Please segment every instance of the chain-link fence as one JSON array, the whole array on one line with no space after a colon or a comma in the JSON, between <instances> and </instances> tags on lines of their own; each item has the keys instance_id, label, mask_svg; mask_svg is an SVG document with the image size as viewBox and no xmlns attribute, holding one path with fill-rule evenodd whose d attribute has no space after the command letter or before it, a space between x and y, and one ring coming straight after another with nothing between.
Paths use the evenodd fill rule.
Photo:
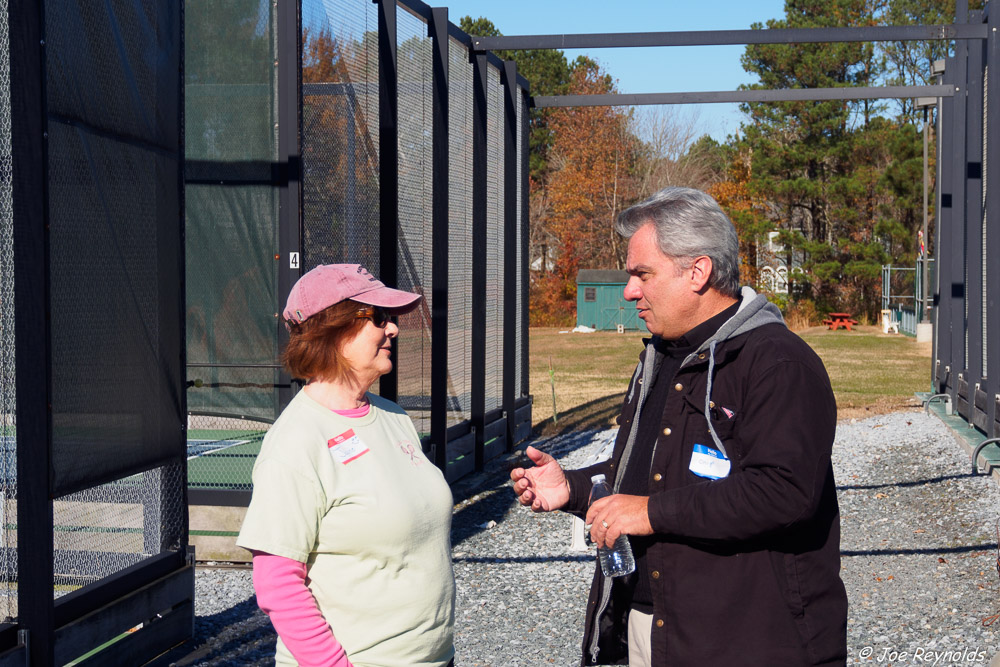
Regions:
<instances>
[{"instance_id":1,"label":"chain-link fence","mask_svg":"<svg viewBox=\"0 0 1000 667\"><path fill-rule=\"evenodd\" d=\"M502 62L491 54L485 61L485 88L479 92L470 37L449 23L437 39L430 8L417 0L393 4L366 0L302 0L298 40L289 40L280 6L254 0L218 4L208 0L187 5L186 88L187 136L187 295L189 442L189 483L197 503L212 497L201 492L233 490L248 498L253 457L267 428L299 387L276 364L284 335L278 317L288 288L301 273L323 263L360 263L386 283L424 296L420 308L400 318L393 384L373 387L408 410L427 449L442 448L436 458L452 479L469 471L489 440L502 452L531 427L526 377L526 284L509 291L504 272L522 276L527 188L526 169L505 169L505 130L513 127L516 164L526 165L527 98L525 81L517 82L515 114L505 114ZM283 61L300 58L301 87L283 85ZM444 207L435 204L434 186L442 178L449 187ZM514 216L515 252L510 252L504 235L508 215ZM482 167L473 159L477 131L485 137ZM447 79L435 81L435 58L446 58ZM446 338L444 361L431 354L436 338ZM517 191L515 211L504 211L504 192ZM445 151L447 170L435 172L435 151ZM446 278L435 284L435 262L447 265ZM435 116L447 118L447 136L435 130ZM447 86L442 105L434 105L435 86ZM515 358L508 384L504 383L506 358ZM284 146L282 126L296 126ZM505 314L507 299L516 305L514 318ZM507 427L519 409L520 430ZM478 91L485 103L478 112L473 103ZM439 297L448 307L434 310Z\"/></svg>"},{"instance_id":2,"label":"chain-link fence","mask_svg":"<svg viewBox=\"0 0 1000 667\"><path fill-rule=\"evenodd\" d=\"M14 556L17 540L15 512L17 500L17 469L15 431L16 427L14 273L11 131L10 62L7 0L0 0L0 442L4 451L0 462L0 533L2 537L0 563L0 622L8 622L16 619L17 562Z\"/></svg>"},{"instance_id":3,"label":"chain-link fence","mask_svg":"<svg viewBox=\"0 0 1000 667\"><path fill-rule=\"evenodd\" d=\"M3 445L0 565L0 660L7 664L66 664L100 647L103 664L148 660L189 634L193 615L193 568L188 560L185 479L183 352L181 125L182 11L175 5L147 0L125 0L113 3L70 3L48 0L41 3L0 3L0 441Z\"/></svg>"}]
</instances>

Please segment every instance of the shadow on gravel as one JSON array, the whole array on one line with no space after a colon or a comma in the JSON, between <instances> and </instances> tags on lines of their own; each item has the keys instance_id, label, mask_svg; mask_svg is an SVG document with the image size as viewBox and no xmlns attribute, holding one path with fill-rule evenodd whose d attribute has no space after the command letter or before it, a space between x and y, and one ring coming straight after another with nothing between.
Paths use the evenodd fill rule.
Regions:
<instances>
[{"instance_id":1,"label":"shadow on gravel","mask_svg":"<svg viewBox=\"0 0 1000 667\"><path fill-rule=\"evenodd\" d=\"M950 553L966 553L997 550L997 543L986 543L986 544L951 547L896 549L847 550L841 550L841 556L864 556L887 555L928 555Z\"/></svg>"},{"instance_id":2,"label":"shadow on gravel","mask_svg":"<svg viewBox=\"0 0 1000 667\"><path fill-rule=\"evenodd\" d=\"M455 548L465 540L485 530L489 521L502 522L505 516L518 503L510 486L510 471L517 467L530 467L532 463L523 452L526 447L531 445L558 458L591 444L598 430L584 431L576 431L545 437L534 437L518 445L513 452L506 453L487 463L485 471L473 474L456 481L451 485L454 503L459 504L467 503L453 515L452 528L452 544Z\"/></svg>"},{"instance_id":3,"label":"shadow on gravel","mask_svg":"<svg viewBox=\"0 0 1000 667\"><path fill-rule=\"evenodd\" d=\"M210 626L218 623L220 618L225 620L227 625L235 619L240 621L249 619L256 614L259 608L256 600L256 596L253 596L227 609L223 610L211 615L198 616L199 623L203 623Z\"/></svg>"},{"instance_id":4,"label":"shadow on gravel","mask_svg":"<svg viewBox=\"0 0 1000 667\"><path fill-rule=\"evenodd\" d=\"M913 487L939 483L950 480L963 479L978 476L970 472L965 474L951 475L919 480L904 482L895 482L882 484L862 485L845 485L836 487L837 491L860 490L871 490L895 487Z\"/></svg>"},{"instance_id":5,"label":"shadow on gravel","mask_svg":"<svg viewBox=\"0 0 1000 667\"><path fill-rule=\"evenodd\" d=\"M246 622L259 613L256 595L229 608L210 615L196 615L194 636L182 645L165 654L153 664L159 667L168 664L172 667L192 667L209 662L220 667L257 664L259 660L252 659L247 652L269 654L272 665L274 647L277 637L272 625L265 617L261 617L261 623L253 628ZM229 635L232 639L220 642L219 637Z\"/></svg>"},{"instance_id":6,"label":"shadow on gravel","mask_svg":"<svg viewBox=\"0 0 1000 667\"><path fill-rule=\"evenodd\" d=\"M587 430L604 430L614 427L614 420L620 413L624 397L624 392L619 392L592 400L563 412L558 413L558 425L549 419L536 423L533 427L533 434L537 437L549 437Z\"/></svg>"},{"instance_id":7,"label":"shadow on gravel","mask_svg":"<svg viewBox=\"0 0 1000 667\"><path fill-rule=\"evenodd\" d=\"M581 555L547 556L507 557L502 558L492 557L461 557L453 558L453 562L468 563L504 564L509 563L539 563L562 562L591 562L595 559L593 554L581 554Z\"/></svg>"}]
</instances>

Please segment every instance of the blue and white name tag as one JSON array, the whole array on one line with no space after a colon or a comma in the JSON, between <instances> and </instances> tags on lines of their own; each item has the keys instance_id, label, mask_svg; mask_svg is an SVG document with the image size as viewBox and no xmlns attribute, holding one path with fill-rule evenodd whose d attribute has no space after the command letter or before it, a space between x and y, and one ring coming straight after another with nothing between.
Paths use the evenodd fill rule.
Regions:
<instances>
[{"instance_id":1,"label":"blue and white name tag","mask_svg":"<svg viewBox=\"0 0 1000 667\"><path fill-rule=\"evenodd\" d=\"M695 444L690 462L689 469L696 475L710 479L719 479L728 476L732 462L719 451L700 444Z\"/></svg>"}]
</instances>

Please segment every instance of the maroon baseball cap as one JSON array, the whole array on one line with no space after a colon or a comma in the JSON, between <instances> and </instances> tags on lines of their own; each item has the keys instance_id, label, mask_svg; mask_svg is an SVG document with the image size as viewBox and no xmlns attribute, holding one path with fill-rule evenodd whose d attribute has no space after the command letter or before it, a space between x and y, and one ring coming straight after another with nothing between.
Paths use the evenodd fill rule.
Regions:
<instances>
[{"instance_id":1,"label":"maroon baseball cap","mask_svg":"<svg viewBox=\"0 0 1000 667\"><path fill-rule=\"evenodd\" d=\"M292 287L283 314L285 321L301 323L313 315L343 300L350 299L364 304L382 307L398 313L404 313L415 309L422 295L389 288L358 264L330 264L317 266L302 276Z\"/></svg>"}]
</instances>

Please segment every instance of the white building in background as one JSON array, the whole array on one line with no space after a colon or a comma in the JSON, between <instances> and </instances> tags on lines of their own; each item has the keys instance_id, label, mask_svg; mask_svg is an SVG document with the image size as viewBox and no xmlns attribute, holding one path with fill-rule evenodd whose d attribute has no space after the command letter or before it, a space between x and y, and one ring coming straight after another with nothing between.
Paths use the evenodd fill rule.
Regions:
<instances>
[{"instance_id":1,"label":"white building in background","mask_svg":"<svg viewBox=\"0 0 1000 667\"><path fill-rule=\"evenodd\" d=\"M767 243L758 247L757 260L759 275L759 288L763 291L768 291L774 294L787 294L789 290L789 273L801 273L801 260L793 250L792 257L792 267L787 266L788 254L785 247L778 241L779 231L770 231L768 235Z\"/></svg>"}]
</instances>

